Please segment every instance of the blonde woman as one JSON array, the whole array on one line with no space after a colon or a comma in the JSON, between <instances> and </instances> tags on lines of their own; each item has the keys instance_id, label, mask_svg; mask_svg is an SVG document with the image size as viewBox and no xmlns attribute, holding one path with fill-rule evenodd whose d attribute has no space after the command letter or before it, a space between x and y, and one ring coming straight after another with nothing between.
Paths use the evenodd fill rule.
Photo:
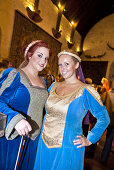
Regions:
<instances>
[{"instance_id":1,"label":"blonde woman","mask_svg":"<svg viewBox=\"0 0 114 170\"><path fill-rule=\"evenodd\" d=\"M84 157L85 147L97 142L101 137L101 136L108 125L110 120L107 112L100 99L99 95L91 85L84 84L81 80L81 72L80 65L81 59L74 51L64 50L58 54L58 64L60 73L65 80L61 82L57 82L53 83L49 89L49 96L46 103L46 115L44 120L43 127L40 137L39 142L36 158L34 170L83 170L84 164ZM89 110L93 116L97 118L97 122L94 128L88 133L87 137L83 136L82 123L83 119Z\"/></svg>"}]
</instances>

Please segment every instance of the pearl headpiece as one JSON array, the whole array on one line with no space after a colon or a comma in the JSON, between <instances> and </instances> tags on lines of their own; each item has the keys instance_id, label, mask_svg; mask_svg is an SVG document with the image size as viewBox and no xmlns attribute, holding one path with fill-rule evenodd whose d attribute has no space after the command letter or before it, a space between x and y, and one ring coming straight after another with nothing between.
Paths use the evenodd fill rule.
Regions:
<instances>
[{"instance_id":1,"label":"pearl headpiece","mask_svg":"<svg viewBox=\"0 0 114 170\"><path fill-rule=\"evenodd\" d=\"M24 55L25 58L28 52L30 47L32 47L32 44L33 46L36 42L40 42L40 40L35 40L37 41L32 41L26 48Z\"/></svg>"},{"instance_id":2,"label":"pearl headpiece","mask_svg":"<svg viewBox=\"0 0 114 170\"><path fill-rule=\"evenodd\" d=\"M68 55L72 56L78 60L80 62L81 62L81 58L77 55L71 52L69 52L65 50L64 50L59 53L58 54L58 58L62 55Z\"/></svg>"}]
</instances>

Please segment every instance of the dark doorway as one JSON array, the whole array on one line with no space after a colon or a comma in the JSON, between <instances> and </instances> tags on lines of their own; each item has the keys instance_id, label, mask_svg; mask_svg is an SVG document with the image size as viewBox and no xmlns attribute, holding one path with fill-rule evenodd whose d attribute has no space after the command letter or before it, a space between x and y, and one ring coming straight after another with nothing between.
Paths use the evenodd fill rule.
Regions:
<instances>
[{"instance_id":1,"label":"dark doorway","mask_svg":"<svg viewBox=\"0 0 114 170\"><path fill-rule=\"evenodd\" d=\"M84 76L86 79L87 77L92 79L94 84L98 84L97 85L101 84L101 81L102 77L106 77L106 73L108 62L109 61L82 61L81 65L83 70Z\"/></svg>"}]
</instances>

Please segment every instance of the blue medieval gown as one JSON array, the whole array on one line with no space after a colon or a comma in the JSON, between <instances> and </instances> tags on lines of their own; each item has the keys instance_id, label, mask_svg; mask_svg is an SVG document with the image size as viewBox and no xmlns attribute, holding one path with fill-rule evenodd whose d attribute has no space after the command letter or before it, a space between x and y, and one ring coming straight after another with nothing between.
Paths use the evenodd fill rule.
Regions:
<instances>
[{"instance_id":1,"label":"blue medieval gown","mask_svg":"<svg viewBox=\"0 0 114 170\"><path fill-rule=\"evenodd\" d=\"M87 138L90 142L94 144L95 143L101 138L101 136L108 125L110 121L107 111L105 107L102 103L99 95L94 88L89 85L83 85L68 95L62 96L56 94L56 90L57 84L60 82L57 82L49 88L49 92L50 94L47 100L46 105L46 113L41 134L40 136L35 163L34 170L82 170L84 166L84 157L85 147L79 148L77 148L77 146L73 144L73 140L76 139L77 134L78 135L83 135L82 127L82 123L83 119L88 111L89 110L97 120L97 122L94 128L90 131L89 132Z\"/></svg>"},{"instance_id":2,"label":"blue medieval gown","mask_svg":"<svg viewBox=\"0 0 114 170\"><path fill-rule=\"evenodd\" d=\"M32 130L30 134L30 138L26 137L26 141L24 147L20 163L19 169L24 170L32 170L33 168L36 154L39 137L40 130L42 125L43 113L43 108L45 103L48 96L48 92L47 92L46 88L42 88L33 86L32 85L30 81L23 71L19 69L9 68L4 71L1 75L0 80L0 112L1 112L7 115L7 123L5 131L5 136L0 138L0 170L13 170L15 166L18 152L20 143L22 137L18 135L17 131L14 128L17 122L18 122L23 119L27 119L27 120L30 124L32 126ZM45 85L45 82L42 78L42 81Z\"/></svg>"}]
</instances>

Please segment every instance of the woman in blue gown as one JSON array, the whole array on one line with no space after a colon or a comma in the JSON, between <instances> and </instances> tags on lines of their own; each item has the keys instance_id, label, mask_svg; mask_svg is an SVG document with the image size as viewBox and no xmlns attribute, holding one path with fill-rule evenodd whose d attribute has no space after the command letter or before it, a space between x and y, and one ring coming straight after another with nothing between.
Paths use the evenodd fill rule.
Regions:
<instances>
[{"instance_id":1,"label":"woman in blue gown","mask_svg":"<svg viewBox=\"0 0 114 170\"><path fill-rule=\"evenodd\" d=\"M0 80L0 110L3 114L7 115L7 120L5 132L5 136L0 138L0 170L11 170L15 169L28 170L32 170L33 168L36 154L39 137L40 130L42 125L43 114L43 110L45 102L48 96L47 88L46 88L44 79L37 74L41 71L46 67L50 54L51 56L51 51L47 44L40 40L35 40L37 41L32 41L29 45L24 48L24 53L25 61L21 64L21 68L16 69L14 68L9 68L4 71L1 75ZM24 144L24 149L23 147ZM21 160L20 158L21 155Z\"/></svg>"},{"instance_id":2,"label":"woman in blue gown","mask_svg":"<svg viewBox=\"0 0 114 170\"><path fill-rule=\"evenodd\" d=\"M94 88L89 85L83 83L77 78L76 74L80 69L80 64L81 60L79 56L75 53L70 50L64 50L58 54L58 60L59 69L60 73L64 79L64 82L57 82L52 84L49 89L49 96L46 103L46 113L41 134L40 137L37 152L35 163L34 170L82 170L84 166L84 157L85 147L95 143L98 141L108 125L110 120L107 111L105 107L102 103L99 95ZM83 119L89 110L92 114L97 120L97 122L93 129L88 133L87 138L83 135L82 124Z\"/></svg>"}]
</instances>

